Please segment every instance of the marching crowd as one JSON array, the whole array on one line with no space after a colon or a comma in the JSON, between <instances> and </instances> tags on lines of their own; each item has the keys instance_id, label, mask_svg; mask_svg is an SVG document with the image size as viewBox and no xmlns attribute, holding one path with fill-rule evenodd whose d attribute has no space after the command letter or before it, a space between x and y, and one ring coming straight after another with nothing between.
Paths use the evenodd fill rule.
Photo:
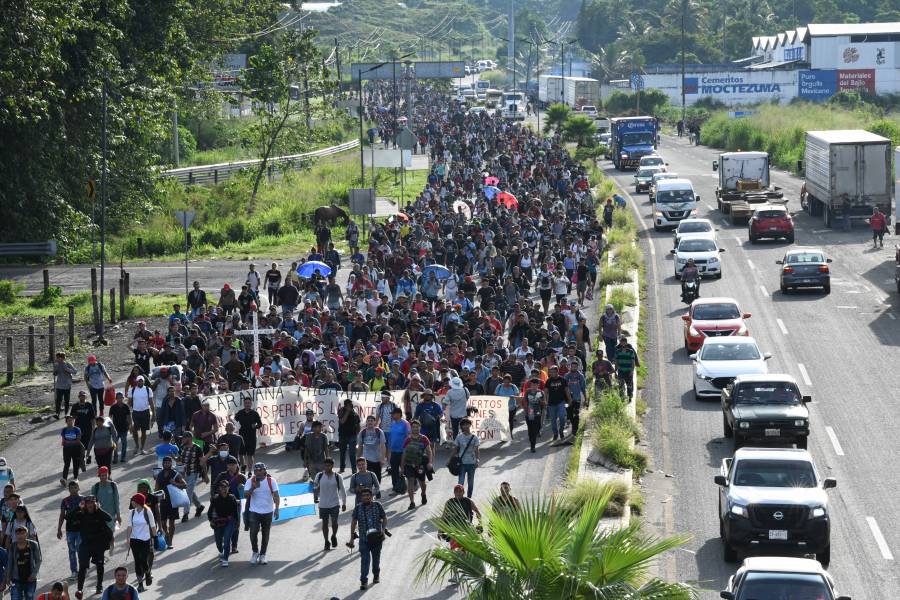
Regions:
<instances>
[{"instance_id":1,"label":"marching crowd","mask_svg":"<svg viewBox=\"0 0 900 600\"><path fill-rule=\"evenodd\" d=\"M265 565L272 524L282 507L278 480L256 456L258 432L264 423L249 396L221 428L206 397L223 392L283 385L379 394L382 402L364 420L348 398L338 414L336 431L328 431L310 410L301 432L286 447L299 452L317 504L325 550L336 548L339 516L353 499L350 548L358 544L361 558L360 587L379 582L381 547L390 530L381 499L389 493L424 506L439 451L459 483L444 510L470 522L481 514L472 499L481 450L469 402L470 396L493 395L508 398L508 436L524 421L529 450L535 453L542 434L561 444L576 433L590 384L599 389L617 384L631 397L638 356L622 334L620 318L608 304L593 339L583 310L592 297L614 205L608 200L599 219L584 167L572 160L557 137L545 137L486 113L471 114L427 87L415 86L413 111L420 145L430 153L432 167L425 187L414 203L390 220L373 223L366 241L352 220L341 226L350 254L341 258L326 226L317 231L318 246L283 272L276 263L261 272L252 263L239 290L224 284L216 295L195 282L184 306L175 305L164 330L140 322L128 350L135 364L118 392L106 367L92 355L78 368L61 352L54 366L55 414L65 420L60 435L63 489L55 537L68 547L70 580L52 583L41 598L68 598L70 581L79 600L91 575L103 600L136 599L153 583L154 560L175 545L177 525L206 514L223 569L240 549L240 531L248 531L251 564ZM46 525L33 523L10 466L0 458L2 538L0 582L22 600L35 598ZM366 115L383 132L396 127L386 89L373 84L366 90ZM134 576L123 566L116 567L114 583L104 589L104 569L122 525ZM147 460L146 477L130 484L112 477L124 462ZM494 507L516 509L518 502L504 482ZM261 329L258 364L253 356L253 312ZM72 401L70 393L79 374L85 386ZM339 284L338 269L350 271Z\"/></svg>"}]
</instances>

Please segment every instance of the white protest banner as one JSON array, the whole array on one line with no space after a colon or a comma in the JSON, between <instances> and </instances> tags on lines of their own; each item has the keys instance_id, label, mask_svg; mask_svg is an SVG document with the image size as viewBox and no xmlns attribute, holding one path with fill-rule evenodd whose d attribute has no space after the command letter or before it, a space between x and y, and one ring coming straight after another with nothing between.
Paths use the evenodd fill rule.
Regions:
<instances>
[{"instance_id":1,"label":"white protest banner","mask_svg":"<svg viewBox=\"0 0 900 600\"><path fill-rule=\"evenodd\" d=\"M345 399L350 399L363 422L367 416L374 414L375 407L380 403L380 392L344 392L332 390L287 386L283 387L260 388L216 395L206 396L210 403L210 409L218 417L220 430L224 430L225 423L233 419L234 414L243 408L244 398L251 398L252 406L260 415L264 427L257 432L257 441L261 445L292 441L301 430L306 419L306 409L314 410L315 419L323 423L323 431L336 440L338 424L338 411ZM405 390L391 392L394 403L401 405Z\"/></svg>"}]
</instances>

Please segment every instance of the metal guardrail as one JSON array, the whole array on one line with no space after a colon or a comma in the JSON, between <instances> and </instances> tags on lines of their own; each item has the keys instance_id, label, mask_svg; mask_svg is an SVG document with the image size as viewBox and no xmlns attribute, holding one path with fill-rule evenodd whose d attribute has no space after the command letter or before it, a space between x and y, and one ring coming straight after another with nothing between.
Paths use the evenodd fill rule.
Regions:
<instances>
[{"instance_id":1,"label":"metal guardrail","mask_svg":"<svg viewBox=\"0 0 900 600\"><path fill-rule=\"evenodd\" d=\"M12 257L27 256L45 256L54 257L57 253L57 244L55 240L48 240L50 241L38 242L6 243L0 244L0 256L8 256Z\"/></svg>"},{"instance_id":2,"label":"metal guardrail","mask_svg":"<svg viewBox=\"0 0 900 600\"><path fill-rule=\"evenodd\" d=\"M176 178L181 184L196 185L215 185L227 180L235 174L245 169L257 167L262 160L254 159L245 161L188 167L167 170L162 173L163 177ZM353 140L343 144L301 154L273 157L269 159L267 169L267 176L271 178L274 173L289 170L298 170L307 164L310 159L319 158L329 156L359 147L359 140Z\"/></svg>"}]
</instances>

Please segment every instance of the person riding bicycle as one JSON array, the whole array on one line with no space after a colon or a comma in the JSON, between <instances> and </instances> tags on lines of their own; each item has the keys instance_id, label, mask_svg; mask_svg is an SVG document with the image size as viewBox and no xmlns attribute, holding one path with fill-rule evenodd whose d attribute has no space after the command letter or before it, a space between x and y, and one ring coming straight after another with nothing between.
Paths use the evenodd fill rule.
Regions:
<instances>
[{"instance_id":1,"label":"person riding bicycle","mask_svg":"<svg viewBox=\"0 0 900 600\"><path fill-rule=\"evenodd\" d=\"M681 293L682 299L684 299L686 291L686 283L692 281L696 283L696 297L699 297L700 277L700 272L696 266L693 258L689 258L687 263L681 273L682 288Z\"/></svg>"}]
</instances>

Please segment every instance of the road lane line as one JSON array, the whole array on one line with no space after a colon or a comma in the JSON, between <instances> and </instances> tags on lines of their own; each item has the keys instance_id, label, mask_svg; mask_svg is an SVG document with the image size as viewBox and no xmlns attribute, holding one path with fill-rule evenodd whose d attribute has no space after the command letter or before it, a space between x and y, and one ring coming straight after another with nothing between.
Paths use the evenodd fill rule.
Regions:
<instances>
[{"instance_id":1,"label":"road lane line","mask_svg":"<svg viewBox=\"0 0 900 600\"><path fill-rule=\"evenodd\" d=\"M826 425L825 429L834 449L836 455L841 456L845 455L841 445L832 427Z\"/></svg>"},{"instance_id":2,"label":"road lane line","mask_svg":"<svg viewBox=\"0 0 900 600\"><path fill-rule=\"evenodd\" d=\"M760 285L759 288L764 296L768 297L769 295L769 293L765 287L766 286Z\"/></svg>"},{"instance_id":3,"label":"road lane line","mask_svg":"<svg viewBox=\"0 0 900 600\"><path fill-rule=\"evenodd\" d=\"M885 560L894 560L894 557L874 517L867 516L866 521L870 529L881 554Z\"/></svg>"},{"instance_id":4,"label":"road lane line","mask_svg":"<svg viewBox=\"0 0 900 600\"><path fill-rule=\"evenodd\" d=\"M742 241L736 236L732 236L732 239L739 245L743 244L742 243Z\"/></svg>"},{"instance_id":5,"label":"road lane line","mask_svg":"<svg viewBox=\"0 0 900 600\"><path fill-rule=\"evenodd\" d=\"M893 313L889 312L886 312L887 316L892 320L896 320L897 318Z\"/></svg>"},{"instance_id":6,"label":"road lane line","mask_svg":"<svg viewBox=\"0 0 900 600\"><path fill-rule=\"evenodd\" d=\"M802 363L798 363L797 365L804 383L808 386L812 386L812 383L808 373L805 367Z\"/></svg>"},{"instance_id":7,"label":"road lane line","mask_svg":"<svg viewBox=\"0 0 900 600\"><path fill-rule=\"evenodd\" d=\"M858 307L854 305L839 305L835 308L844 309L857 309Z\"/></svg>"},{"instance_id":8,"label":"road lane line","mask_svg":"<svg viewBox=\"0 0 900 600\"><path fill-rule=\"evenodd\" d=\"M747 261L748 265L751 270L755 270L756 268L755 264L749 259L747 259Z\"/></svg>"},{"instance_id":9,"label":"road lane line","mask_svg":"<svg viewBox=\"0 0 900 600\"><path fill-rule=\"evenodd\" d=\"M705 206L710 210L716 210L714 206L709 203L704 202Z\"/></svg>"},{"instance_id":10,"label":"road lane line","mask_svg":"<svg viewBox=\"0 0 900 600\"><path fill-rule=\"evenodd\" d=\"M776 322L783 334L784 335L788 335L788 331L782 319L778 318L777 317Z\"/></svg>"}]
</instances>

